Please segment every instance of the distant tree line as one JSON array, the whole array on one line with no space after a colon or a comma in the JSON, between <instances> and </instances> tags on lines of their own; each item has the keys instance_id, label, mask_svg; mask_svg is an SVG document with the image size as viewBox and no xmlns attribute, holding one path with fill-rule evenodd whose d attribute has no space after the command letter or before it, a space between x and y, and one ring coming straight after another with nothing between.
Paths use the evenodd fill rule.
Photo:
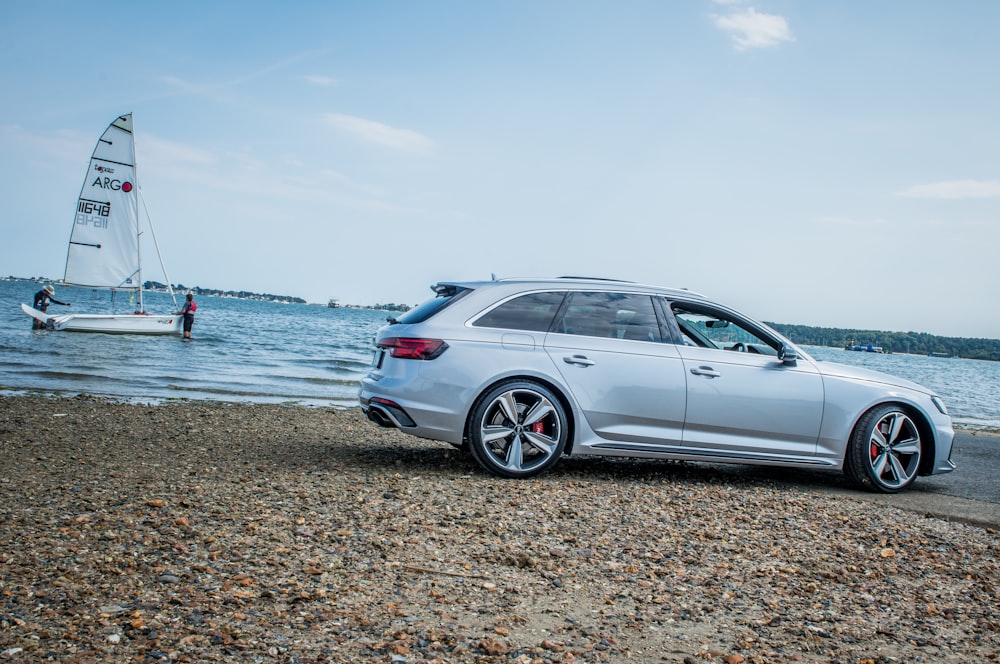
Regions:
<instances>
[{"instance_id":1,"label":"distant tree line","mask_svg":"<svg viewBox=\"0 0 1000 664\"><path fill-rule=\"evenodd\" d=\"M382 310L400 312L406 312L411 309L411 305L402 304L391 303L387 304L376 304L369 308L377 310Z\"/></svg>"},{"instance_id":2,"label":"distant tree line","mask_svg":"<svg viewBox=\"0 0 1000 664\"><path fill-rule=\"evenodd\" d=\"M788 324L767 323L797 344L846 348L859 344L869 344L882 347L885 352L950 356L973 359L1000 361L1000 340L994 339L944 337L924 333L912 332L894 332L805 326Z\"/></svg>"},{"instance_id":3,"label":"distant tree line","mask_svg":"<svg viewBox=\"0 0 1000 664\"><path fill-rule=\"evenodd\" d=\"M175 292L191 292L196 295L217 296L253 300L305 304L306 300L298 297L245 291L226 291L197 287L187 287L182 284L177 284L172 287ZM167 290L167 285L153 281L146 281L142 287L147 290Z\"/></svg>"}]
</instances>

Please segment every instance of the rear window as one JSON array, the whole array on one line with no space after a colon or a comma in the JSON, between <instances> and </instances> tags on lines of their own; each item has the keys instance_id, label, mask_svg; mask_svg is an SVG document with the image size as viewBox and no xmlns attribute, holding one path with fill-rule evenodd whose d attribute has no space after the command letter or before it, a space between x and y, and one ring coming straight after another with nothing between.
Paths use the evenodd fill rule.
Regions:
<instances>
[{"instance_id":1,"label":"rear window","mask_svg":"<svg viewBox=\"0 0 1000 664\"><path fill-rule=\"evenodd\" d=\"M523 295L504 302L482 316L472 324L476 327L484 327L543 332L548 331L554 317L565 295L561 292L543 292Z\"/></svg>"},{"instance_id":2,"label":"rear window","mask_svg":"<svg viewBox=\"0 0 1000 664\"><path fill-rule=\"evenodd\" d=\"M395 319L396 323L403 324L411 324L424 322L467 294L471 289L452 286L435 286L438 296L426 301Z\"/></svg>"}]
</instances>

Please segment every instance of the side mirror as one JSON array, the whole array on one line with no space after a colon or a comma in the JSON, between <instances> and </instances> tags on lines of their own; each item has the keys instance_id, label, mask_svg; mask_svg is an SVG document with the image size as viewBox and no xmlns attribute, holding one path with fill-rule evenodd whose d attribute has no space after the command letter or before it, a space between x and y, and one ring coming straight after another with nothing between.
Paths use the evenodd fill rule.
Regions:
<instances>
[{"instance_id":1,"label":"side mirror","mask_svg":"<svg viewBox=\"0 0 1000 664\"><path fill-rule=\"evenodd\" d=\"M778 353L778 359L787 365L796 365L797 361L797 352L790 346L783 344Z\"/></svg>"}]
</instances>

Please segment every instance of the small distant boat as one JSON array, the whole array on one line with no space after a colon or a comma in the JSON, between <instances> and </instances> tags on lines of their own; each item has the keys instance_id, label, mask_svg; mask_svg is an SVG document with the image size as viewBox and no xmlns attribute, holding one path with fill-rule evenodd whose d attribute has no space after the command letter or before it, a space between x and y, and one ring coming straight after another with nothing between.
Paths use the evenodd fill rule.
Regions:
<instances>
[{"instance_id":1,"label":"small distant boat","mask_svg":"<svg viewBox=\"0 0 1000 664\"><path fill-rule=\"evenodd\" d=\"M52 330L157 335L180 334L183 317L175 314L163 315L148 314L144 308L140 251L140 217L132 113L116 118L102 134L92 154L77 204L70 238L64 275L61 285L129 292L137 297L137 307L134 313L122 314L75 313L50 315L22 303L22 310ZM147 222L155 244L155 234L147 214Z\"/></svg>"},{"instance_id":2,"label":"small distant boat","mask_svg":"<svg viewBox=\"0 0 1000 664\"><path fill-rule=\"evenodd\" d=\"M884 349L880 346L876 346L869 344L858 344L847 347L846 350L875 353L884 353Z\"/></svg>"},{"instance_id":3,"label":"small distant boat","mask_svg":"<svg viewBox=\"0 0 1000 664\"><path fill-rule=\"evenodd\" d=\"M930 352L927 357L938 358L949 358L953 357L951 354L942 352Z\"/></svg>"}]
</instances>

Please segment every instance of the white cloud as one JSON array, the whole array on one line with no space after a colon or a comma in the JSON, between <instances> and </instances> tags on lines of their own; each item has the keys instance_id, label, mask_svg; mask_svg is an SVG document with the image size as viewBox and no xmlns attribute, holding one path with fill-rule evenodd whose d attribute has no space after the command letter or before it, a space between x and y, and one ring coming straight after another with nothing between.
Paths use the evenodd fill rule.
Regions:
<instances>
[{"instance_id":1,"label":"white cloud","mask_svg":"<svg viewBox=\"0 0 1000 664\"><path fill-rule=\"evenodd\" d=\"M364 140L395 149L411 152L424 153L430 152L434 145L431 139L415 131L395 128L375 121L348 115L333 113L327 113L322 117L326 122L336 128L347 132Z\"/></svg>"},{"instance_id":2,"label":"white cloud","mask_svg":"<svg viewBox=\"0 0 1000 664\"><path fill-rule=\"evenodd\" d=\"M786 19L782 16L757 12L753 7L749 7L745 10L731 13L725 16L714 16L715 25L728 33L732 39L737 50L744 50L777 46L783 42L794 41Z\"/></svg>"},{"instance_id":3,"label":"white cloud","mask_svg":"<svg viewBox=\"0 0 1000 664\"><path fill-rule=\"evenodd\" d=\"M336 84L337 80L331 77L319 75L301 75L299 78L311 84L321 87L328 87Z\"/></svg>"},{"instance_id":4,"label":"white cloud","mask_svg":"<svg viewBox=\"0 0 1000 664\"><path fill-rule=\"evenodd\" d=\"M15 150L36 157L49 157L54 156L65 160L81 159L80 155L85 154L93 148L95 139L78 135L71 132L63 131L47 132L31 131L19 125L0 125L0 146L5 154L12 154Z\"/></svg>"},{"instance_id":5,"label":"white cloud","mask_svg":"<svg viewBox=\"0 0 1000 664\"><path fill-rule=\"evenodd\" d=\"M916 185L897 193L897 196L915 198L960 199L975 199L1000 197L1000 181L964 180L956 180Z\"/></svg>"},{"instance_id":6,"label":"white cloud","mask_svg":"<svg viewBox=\"0 0 1000 664\"><path fill-rule=\"evenodd\" d=\"M155 163L162 166L166 166L184 168L192 165L209 166L217 161L216 155L212 151L178 142L162 139L154 135L137 132L136 136L137 152L141 152L143 162Z\"/></svg>"},{"instance_id":7,"label":"white cloud","mask_svg":"<svg viewBox=\"0 0 1000 664\"><path fill-rule=\"evenodd\" d=\"M334 205L367 210L397 210L397 206L386 200L386 192L378 187L359 182L337 171L326 169L311 170L304 160L295 155L285 154L276 159L258 157L246 151L207 150L147 136L139 136L142 142L143 183L151 188L143 190L154 197L166 191L185 190L186 204L213 205L204 201L216 201L235 194L240 205L246 205L260 211L282 207L313 204L327 209Z\"/></svg>"},{"instance_id":8,"label":"white cloud","mask_svg":"<svg viewBox=\"0 0 1000 664\"><path fill-rule=\"evenodd\" d=\"M302 61L315 58L323 54L323 50L296 53L256 69L226 80L218 80L196 83L171 75L162 76L161 80L168 86L173 89L173 94L198 96L225 101L224 91L236 89L252 81L263 79L276 72L297 64ZM312 76L306 75L300 77L316 85L330 85L336 83L335 79L322 76Z\"/></svg>"}]
</instances>

